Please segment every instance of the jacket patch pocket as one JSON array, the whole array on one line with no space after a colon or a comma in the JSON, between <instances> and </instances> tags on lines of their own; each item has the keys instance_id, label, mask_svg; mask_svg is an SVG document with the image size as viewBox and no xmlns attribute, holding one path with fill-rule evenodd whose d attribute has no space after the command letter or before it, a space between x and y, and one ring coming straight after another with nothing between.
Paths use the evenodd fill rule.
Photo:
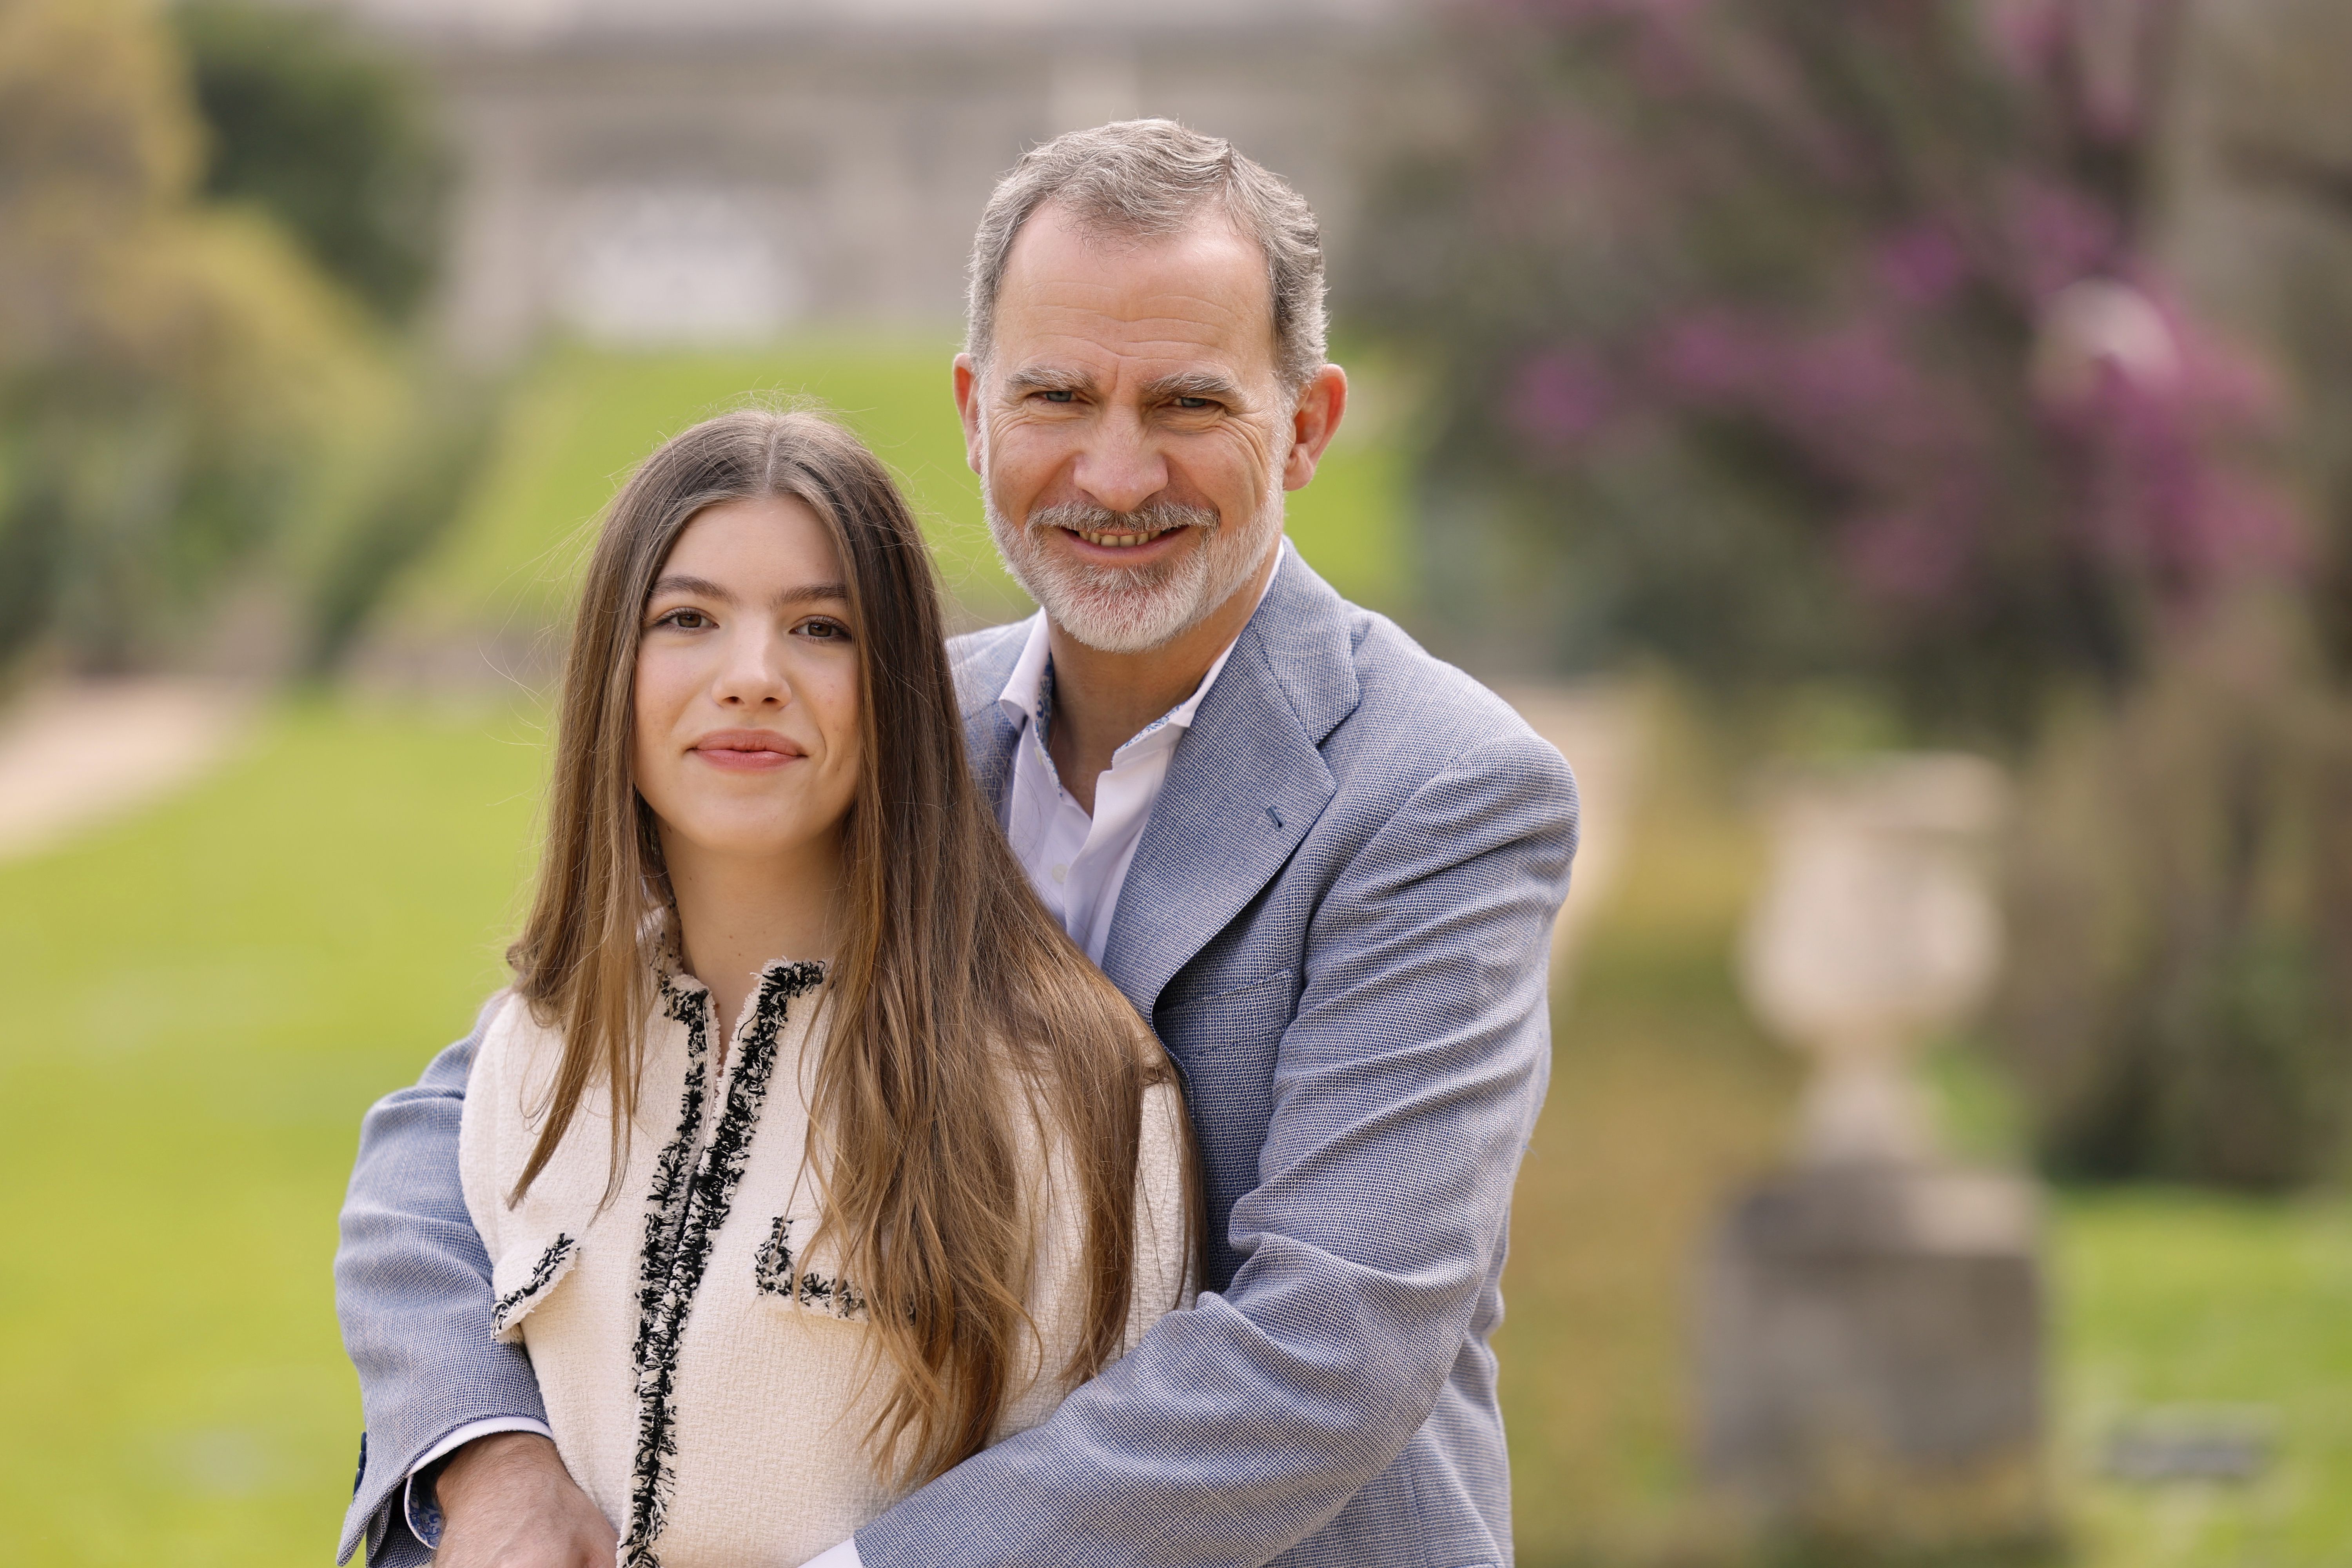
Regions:
<instances>
[{"instance_id":1,"label":"jacket patch pocket","mask_svg":"<svg viewBox=\"0 0 2352 1568\"><path fill-rule=\"evenodd\" d=\"M571 1270L579 1258L581 1243L570 1233L559 1233L541 1246L520 1246L505 1252L494 1266L492 1282L494 1300L492 1327L493 1338L510 1342L520 1338L520 1323Z\"/></svg>"},{"instance_id":2,"label":"jacket patch pocket","mask_svg":"<svg viewBox=\"0 0 2352 1568\"><path fill-rule=\"evenodd\" d=\"M868 1314L863 1294L833 1272L810 1266L811 1260L795 1255L794 1230L801 1221L792 1216L779 1216L754 1258L754 1283L760 1292L795 1308L845 1321L865 1321Z\"/></svg>"},{"instance_id":3,"label":"jacket patch pocket","mask_svg":"<svg viewBox=\"0 0 2352 1568\"><path fill-rule=\"evenodd\" d=\"M1300 991L1297 969L1290 968L1230 984L1192 990L1173 999L1164 999L1154 1012L1167 1023L1160 1035L1167 1039L1171 1033L1203 1041L1210 1049L1282 1032L1295 1020Z\"/></svg>"}]
</instances>

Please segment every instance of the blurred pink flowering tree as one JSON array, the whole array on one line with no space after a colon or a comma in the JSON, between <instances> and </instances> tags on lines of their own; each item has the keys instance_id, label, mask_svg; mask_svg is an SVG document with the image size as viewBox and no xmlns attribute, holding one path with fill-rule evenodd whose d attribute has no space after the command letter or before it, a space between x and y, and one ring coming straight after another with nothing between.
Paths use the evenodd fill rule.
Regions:
<instances>
[{"instance_id":1,"label":"blurred pink flowering tree","mask_svg":"<svg viewBox=\"0 0 2352 1568\"><path fill-rule=\"evenodd\" d=\"M2257 478L2273 412L2264 376L2199 326L2149 257L2158 148L2180 0L1470 0L1460 12L1465 105L1442 151L1397 173L1382 217L1387 238L1363 301L1418 345L1442 389L1425 472L1433 610L1548 663L1577 663L1630 645L1659 651L1727 683L1818 673L1877 680L1929 728L2024 738L2053 685L2126 685L2170 624L2196 614L2239 574L2292 565L2298 547L2288 512Z\"/></svg>"},{"instance_id":2,"label":"blurred pink flowering tree","mask_svg":"<svg viewBox=\"0 0 2352 1568\"><path fill-rule=\"evenodd\" d=\"M1432 152L1396 171L1378 214L1383 243L1356 308L1391 324L1430 373L1423 582L1447 633L1486 661L1573 667L1638 650L1661 655L1734 697L1814 679L1875 690L1923 737L1991 744L2022 764L2025 803L2013 844L2011 974L1994 1032L2053 1170L2275 1186L2345 1169L2352 1106L2352 685L2321 658L2352 526L2308 536L2283 497L2300 437L2268 374L2202 324L2158 260L2194 87L2187 0L1460 0L1453 93L1427 95ZM2344 361L2288 342L2301 406L2315 407L2309 361ZM2254 294L2282 292L2249 250Z\"/></svg>"}]
</instances>

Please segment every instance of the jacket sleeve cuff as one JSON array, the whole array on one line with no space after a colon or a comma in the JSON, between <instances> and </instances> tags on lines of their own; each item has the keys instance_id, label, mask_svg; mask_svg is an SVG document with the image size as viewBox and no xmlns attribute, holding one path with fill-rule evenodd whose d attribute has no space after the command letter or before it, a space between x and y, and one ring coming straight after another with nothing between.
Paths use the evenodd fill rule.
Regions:
<instances>
[{"instance_id":1,"label":"jacket sleeve cuff","mask_svg":"<svg viewBox=\"0 0 2352 1568\"><path fill-rule=\"evenodd\" d=\"M552 1432L545 1423L526 1416L485 1418L457 1428L426 1451L410 1470L402 1489L402 1511L412 1533L428 1550L438 1551L444 1524L434 1486L439 1462L476 1438L506 1432L529 1432L552 1440Z\"/></svg>"}]
</instances>

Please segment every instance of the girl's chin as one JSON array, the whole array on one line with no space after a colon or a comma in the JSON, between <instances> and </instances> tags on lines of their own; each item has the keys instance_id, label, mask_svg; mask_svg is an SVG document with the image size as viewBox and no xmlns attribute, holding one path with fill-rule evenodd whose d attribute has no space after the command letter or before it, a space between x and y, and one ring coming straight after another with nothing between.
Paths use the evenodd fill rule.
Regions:
<instances>
[{"instance_id":1,"label":"girl's chin","mask_svg":"<svg viewBox=\"0 0 2352 1568\"><path fill-rule=\"evenodd\" d=\"M755 821L730 820L724 816L689 818L682 823L665 819L663 837L667 854L676 861L681 851L707 868L717 868L728 863L758 864L792 861L805 857L813 848L832 844L838 833L842 818L814 827L801 822L780 825L772 812Z\"/></svg>"}]
</instances>

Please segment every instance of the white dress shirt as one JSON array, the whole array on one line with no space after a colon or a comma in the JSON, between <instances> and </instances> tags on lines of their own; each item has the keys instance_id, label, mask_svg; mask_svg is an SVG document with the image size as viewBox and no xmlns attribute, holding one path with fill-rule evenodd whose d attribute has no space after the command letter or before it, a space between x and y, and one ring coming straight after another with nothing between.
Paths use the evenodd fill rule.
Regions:
<instances>
[{"instance_id":1,"label":"white dress shirt","mask_svg":"<svg viewBox=\"0 0 2352 1568\"><path fill-rule=\"evenodd\" d=\"M1228 643L1188 697L1116 750L1110 766L1097 776L1091 816L1063 784L1048 749L1053 689L1047 621L1042 609L1031 619L1026 643L998 701L1017 731L1014 770L1001 816L1011 847L1042 900L1096 965L1101 965L1118 898L1177 747L1236 644Z\"/></svg>"},{"instance_id":2,"label":"white dress shirt","mask_svg":"<svg viewBox=\"0 0 2352 1568\"><path fill-rule=\"evenodd\" d=\"M1016 730L1014 771L1001 817L1009 842L1041 900L1091 960L1100 966L1121 889L1168 773L1173 752L1238 643L1238 636L1221 651L1190 696L1118 749L1108 768L1097 775L1091 816L1062 784L1046 744L1051 724L1053 688L1048 626L1042 608L1029 621L1028 637L998 701ZM415 1496L415 1475L468 1439L498 1430L548 1430L541 1423L516 1418L478 1422L444 1440L413 1473L405 1500L412 1527L429 1544L438 1543L440 1519L431 1499ZM864 1568L853 1537L805 1562L802 1568ZM1280 557L1258 592L1260 605L1280 569Z\"/></svg>"}]
</instances>

